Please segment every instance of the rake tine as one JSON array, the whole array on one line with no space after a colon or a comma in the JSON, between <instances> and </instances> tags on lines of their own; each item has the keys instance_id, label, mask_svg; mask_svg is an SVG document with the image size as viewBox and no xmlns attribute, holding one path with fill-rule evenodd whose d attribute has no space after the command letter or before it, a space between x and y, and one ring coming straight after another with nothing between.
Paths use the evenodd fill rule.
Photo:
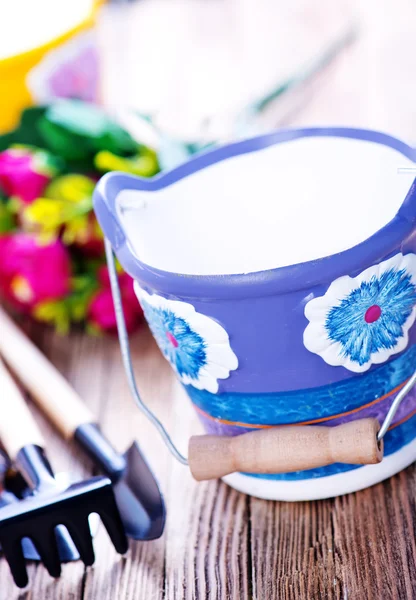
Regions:
<instances>
[{"instance_id":1,"label":"rake tine","mask_svg":"<svg viewBox=\"0 0 416 600\"><path fill-rule=\"evenodd\" d=\"M8 563L13 578L17 586L20 588L26 587L29 581L22 548L21 541L20 539L14 538L6 531L6 535L2 535L0 541L3 553Z\"/></svg>"},{"instance_id":2,"label":"rake tine","mask_svg":"<svg viewBox=\"0 0 416 600\"><path fill-rule=\"evenodd\" d=\"M66 517L65 524L78 550L81 559L86 566L91 566L95 561L95 557L88 517L77 512L75 515L69 515Z\"/></svg>"},{"instance_id":3,"label":"rake tine","mask_svg":"<svg viewBox=\"0 0 416 600\"><path fill-rule=\"evenodd\" d=\"M50 576L56 578L60 577L61 573L61 565L55 529L53 527L47 528L45 526L45 530L40 536L32 536L32 540L40 556L42 562L46 568Z\"/></svg>"},{"instance_id":4,"label":"rake tine","mask_svg":"<svg viewBox=\"0 0 416 600\"><path fill-rule=\"evenodd\" d=\"M85 481L81 481L65 489L60 487L54 477L53 471L44 451L45 442L18 387L0 358L0 406L4 407L0 421L0 438L13 461L15 468L21 473L33 494L18 502L1 508L0 515L0 541L2 545L16 584L20 587L27 585L28 579L21 542L22 538L27 537L33 542L50 575L58 578L61 573L61 559L59 553L58 542L64 541L76 547L80 557L86 566L93 565L95 558L88 515L100 511L102 504L110 506L112 510L107 515L107 522L112 517L124 536L121 518L115 501L111 480L106 477L96 477ZM110 525L112 536L117 542L118 547L123 546Z\"/></svg>"}]
</instances>

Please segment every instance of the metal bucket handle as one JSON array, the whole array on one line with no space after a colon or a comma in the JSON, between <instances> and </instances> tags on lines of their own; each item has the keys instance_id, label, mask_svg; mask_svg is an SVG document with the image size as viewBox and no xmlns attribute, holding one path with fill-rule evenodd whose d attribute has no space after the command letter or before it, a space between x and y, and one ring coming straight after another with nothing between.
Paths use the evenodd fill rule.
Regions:
<instances>
[{"instance_id":1,"label":"metal bucket handle","mask_svg":"<svg viewBox=\"0 0 416 600\"><path fill-rule=\"evenodd\" d=\"M203 480L221 477L236 471L259 473L276 473L302 470L325 466L337 462L352 464L373 464L381 462L383 455L383 439L388 430L401 403L416 383L416 370L395 398L381 426L377 420L372 418L361 419L334 427L320 426L278 426L243 434L235 437L211 435L194 436L190 438L188 457L183 456L174 443L162 423L143 401L138 390L132 364L128 335L125 322L113 250L110 242L106 237L105 248L116 318L118 334L123 362L131 393L138 407L156 428L170 452L181 464L189 466L195 479Z\"/></svg>"}]
</instances>

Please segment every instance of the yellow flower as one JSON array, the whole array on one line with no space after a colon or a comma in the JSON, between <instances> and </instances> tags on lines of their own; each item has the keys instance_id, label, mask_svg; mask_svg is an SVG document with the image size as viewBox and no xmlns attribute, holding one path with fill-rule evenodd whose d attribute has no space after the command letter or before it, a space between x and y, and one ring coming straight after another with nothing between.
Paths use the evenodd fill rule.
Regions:
<instances>
[{"instance_id":1,"label":"yellow flower","mask_svg":"<svg viewBox=\"0 0 416 600\"><path fill-rule=\"evenodd\" d=\"M44 197L54 200L60 200L73 203L77 203L89 199L91 209L92 207L92 196L95 186L95 182L90 178L86 176L78 174L68 174L57 178L50 183L45 190Z\"/></svg>"},{"instance_id":2,"label":"yellow flower","mask_svg":"<svg viewBox=\"0 0 416 600\"><path fill-rule=\"evenodd\" d=\"M37 320L48 323L53 324L57 332L61 334L65 334L68 333L70 326L70 316L65 303L57 301L45 301L35 306L32 312L34 318Z\"/></svg>"},{"instance_id":3,"label":"yellow flower","mask_svg":"<svg viewBox=\"0 0 416 600\"><path fill-rule=\"evenodd\" d=\"M88 241L89 231L89 219L88 215L83 215L72 218L72 220L67 222L62 238L65 244L70 245L76 243L85 243Z\"/></svg>"},{"instance_id":4,"label":"yellow flower","mask_svg":"<svg viewBox=\"0 0 416 600\"><path fill-rule=\"evenodd\" d=\"M58 236L62 227L66 228L63 237L65 243L70 244L81 235L81 231L86 231L88 226L88 214L92 209L92 200L91 195L94 188L94 183L90 178L80 175L66 175L56 179L46 189L45 196L37 199L31 204L25 207L22 212L23 225L27 230L36 232L39 236L41 243L50 241Z\"/></svg>"},{"instance_id":5,"label":"yellow flower","mask_svg":"<svg viewBox=\"0 0 416 600\"><path fill-rule=\"evenodd\" d=\"M43 228L48 230L55 229L74 216L71 206L67 202L60 200L51 200L47 198L38 198L24 211L23 216L26 225L42 225Z\"/></svg>"}]
</instances>

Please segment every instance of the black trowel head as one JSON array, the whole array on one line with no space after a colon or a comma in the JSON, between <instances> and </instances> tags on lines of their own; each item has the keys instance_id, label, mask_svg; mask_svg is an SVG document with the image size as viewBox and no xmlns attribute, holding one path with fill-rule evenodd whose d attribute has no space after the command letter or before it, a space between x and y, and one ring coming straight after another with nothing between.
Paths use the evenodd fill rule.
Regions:
<instances>
[{"instance_id":1,"label":"black trowel head","mask_svg":"<svg viewBox=\"0 0 416 600\"><path fill-rule=\"evenodd\" d=\"M122 518L126 533L130 538L138 540L150 540L159 538L163 533L166 515L165 504L157 483L146 462L137 443L135 441L124 454L126 465L122 475L118 481L114 482L114 491L116 499Z\"/></svg>"},{"instance_id":2,"label":"black trowel head","mask_svg":"<svg viewBox=\"0 0 416 600\"><path fill-rule=\"evenodd\" d=\"M112 482L117 503L127 536L136 540L151 540L160 537L163 532L165 521L165 505L157 482L143 455L137 442L133 442L129 449L122 455L117 451L102 433L96 424L90 423L79 426L75 432L74 437L84 449L102 472L109 477Z\"/></svg>"}]
</instances>

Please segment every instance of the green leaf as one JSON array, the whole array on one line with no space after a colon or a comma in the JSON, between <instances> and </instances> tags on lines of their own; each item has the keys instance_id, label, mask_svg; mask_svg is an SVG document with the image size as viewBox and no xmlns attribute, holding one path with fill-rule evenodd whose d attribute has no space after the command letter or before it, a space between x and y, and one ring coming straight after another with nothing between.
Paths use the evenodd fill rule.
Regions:
<instances>
[{"instance_id":1,"label":"green leaf","mask_svg":"<svg viewBox=\"0 0 416 600\"><path fill-rule=\"evenodd\" d=\"M99 269L106 263L103 259L95 258L89 258L89 259L85 261L84 265L86 274L91 277L97 278L97 274Z\"/></svg>"},{"instance_id":2,"label":"green leaf","mask_svg":"<svg viewBox=\"0 0 416 600\"><path fill-rule=\"evenodd\" d=\"M90 336L95 337L102 337L103 333L101 329L96 325L88 322L85 327L86 331Z\"/></svg>"},{"instance_id":3,"label":"green leaf","mask_svg":"<svg viewBox=\"0 0 416 600\"><path fill-rule=\"evenodd\" d=\"M38 128L47 146L52 150L67 160L85 160L92 153L88 143L79 136L74 134L57 124L49 121L46 117L42 117L38 124Z\"/></svg>"},{"instance_id":4,"label":"green leaf","mask_svg":"<svg viewBox=\"0 0 416 600\"><path fill-rule=\"evenodd\" d=\"M13 215L10 211L7 204L0 202L0 234L3 234L13 230L15 227L15 220Z\"/></svg>"},{"instance_id":5,"label":"green leaf","mask_svg":"<svg viewBox=\"0 0 416 600\"><path fill-rule=\"evenodd\" d=\"M71 318L74 322L80 322L85 320L90 302L92 298L98 289L99 285L95 277L84 274L83 275L79 275L73 278L72 283L73 292L67 299L67 301Z\"/></svg>"},{"instance_id":6,"label":"green leaf","mask_svg":"<svg viewBox=\"0 0 416 600\"><path fill-rule=\"evenodd\" d=\"M85 160L100 150L104 149L122 155L130 154L138 151L139 146L132 138L130 134L110 119L104 111L95 105L76 100L60 100L51 105L39 122L39 129L46 143L57 152L69 160Z\"/></svg>"},{"instance_id":7,"label":"green leaf","mask_svg":"<svg viewBox=\"0 0 416 600\"><path fill-rule=\"evenodd\" d=\"M40 147L44 147L44 143L42 137L39 133L37 126L38 121L46 111L46 106L37 106L28 108L22 112L21 119L19 124L16 129L1 136L0 137L0 152L6 149L13 144L25 144Z\"/></svg>"},{"instance_id":8,"label":"green leaf","mask_svg":"<svg viewBox=\"0 0 416 600\"><path fill-rule=\"evenodd\" d=\"M68 301L66 299L61 301L46 301L41 303L34 307L33 312L34 318L42 322L48 323L54 326L57 333L62 335L67 334L70 328L71 321Z\"/></svg>"}]
</instances>

